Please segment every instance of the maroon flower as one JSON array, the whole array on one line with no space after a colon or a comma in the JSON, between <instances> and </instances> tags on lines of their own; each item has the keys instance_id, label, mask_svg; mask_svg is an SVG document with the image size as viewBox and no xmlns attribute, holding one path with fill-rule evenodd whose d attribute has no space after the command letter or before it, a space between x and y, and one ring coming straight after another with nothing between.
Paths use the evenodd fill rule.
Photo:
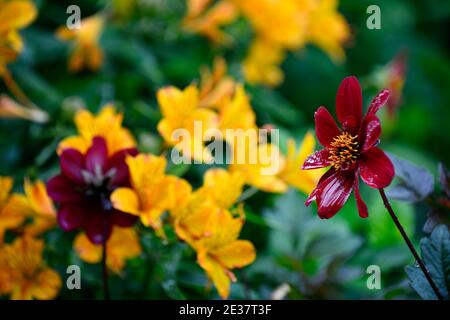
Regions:
<instances>
[{"instance_id":1,"label":"maroon flower","mask_svg":"<svg viewBox=\"0 0 450 320\"><path fill-rule=\"evenodd\" d=\"M363 218L368 216L367 207L360 195L359 188L359 176L369 186L375 188L384 188L390 184L394 176L394 167L383 151L376 147L379 142L381 130L380 122L375 113L385 104L389 97L389 90L383 90L372 101L365 116L362 115L362 94L357 78L352 76L344 79L337 92L336 103L337 116L343 129L339 128L331 115L325 107L320 107L315 113L316 134L319 141L325 148L309 156L305 161L302 169L312 169L332 166L322 177L306 201L307 206L315 200L318 206L318 215L322 218L331 218L341 209L353 190L355 197L359 214Z\"/></svg>"},{"instance_id":2,"label":"maroon flower","mask_svg":"<svg viewBox=\"0 0 450 320\"><path fill-rule=\"evenodd\" d=\"M99 244L107 240L111 234L113 224L123 227L131 226L138 217L114 209L110 202L110 195L116 187L130 187L128 167L125 162L126 155L137 155L137 149L125 149L117 152L109 157L106 142L102 137L94 137L90 148L83 154L75 149L65 149L60 156L60 163L61 173L48 181L47 190L50 197L56 202L60 204L57 217L59 225L67 232L78 228L84 229L91 242Z\"/></svg>"}]
</instances>

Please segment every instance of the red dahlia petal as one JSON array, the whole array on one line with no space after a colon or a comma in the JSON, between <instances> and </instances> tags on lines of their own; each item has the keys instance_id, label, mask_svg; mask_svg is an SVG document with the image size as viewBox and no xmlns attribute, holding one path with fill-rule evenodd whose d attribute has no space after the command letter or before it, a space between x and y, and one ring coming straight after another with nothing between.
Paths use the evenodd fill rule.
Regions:
<instances>
[{"instance_id":1,"label":"red dahlia petal","mask_svg":"<svg viewBox=\"0 0 450 320\"><path fill-rule=\"evenodd\" d=\"M65 204L67 205L62 205L57 214L57 219L58 223L62 229L66 231L70 231L79 228L84 225L85 217L85 212L83 209L83 207L78 204Z\"/></svg>"},{"instance_id":2,"label":"red dahlia petal","mask_svg":"<svg viewBox=\"0 0 450 320\"><path fill-rule=\"evenodd\" d=\"M127 165L125 161L127 155L136 156L138 153L137 149L133 148L121 150L113 154L108 161L105 168L105 173L111 172L112 170L113 174L111 184L115 186L129 186L130 182L129 181L129 170Z\"/></svg>"},{"instance_id":3,"label":"red dahlia petal","mask_svg":"<svg viewBox=\"0 0 450 320\"><path fill-rule=\"evenodd\" d=\"M86 167L89 171L95 175L97 168L101 169L103 172L103 169L106 164L108 157L108 152L106 142L103 137L93 137L92 146L87 150L86 155Z\"/></svg>"},{"instance_id":4,"label":"red dahlia petal","mask_svg":"<svg viewBox=\"0 0 450 320\"><path fill-rule=\"evenodd\" d=\"M327 219L333 217L344 205L351 193L354 184L355 176L354 172L349 172L337 171L322 182L316 193L316 200L318 207L318 214L320 218L325 218Z\"/></svg>"},{"instance_id":5,"label":"red dahlia petal","mask_svg":"<svg viewBox=\"0 0 450 320\"><path fill-rule=\"evenodd\" d=\"M95 213L91 212L85 224L86 234L90 241L95 244L102 244L103 242L108 240L112 232L112 224L110 220L103 215L109 214L100 212Z\"/></svg>"},{"instance_id":6,"label":"red dahlia petal","mask_svg":"<svg viewBox=\"0 0 450 320\"><path fill-rule=\"evenodd\" d=\"M302 167L303 170L313 169L326 167L330 165L330 163L328 159L329 157L329 153L328 149L323 149L318 151L317 151L306 159Z\"/></svg>"},{"instance_id":7,"label":"red dahlia petal","mask_svg":"<svg viewBox=\"0 0 450 320\"><path fill-rule=\"evenodd\" d=\"M111 218L112 224L117 225L121 227L129 227L131 226L137 221L138 217L133 215L127 214L123 212L115 210L115 211L111 213Z\"/></svg>"},{"instance_id":8,"label":"red dahlia petal","mask_svg":"<svg viewBox=\"0 0 450 320\"><path fill-rule=\"evenodd\" d=\"M359 134L359 141L361 145L360 152L362 153L366 151L372 147L376 144L380 136L381 132L381 126L379 118L375 114L370 114L364 117Z\"/></svg>"},{"instance_id":9,"label":"red dahlia petal","mask_svg":"<svg viewBox=\"0 0 450 320\"><path fill-rule=\"evenodd\" d=\"M373 188L385 188L391 183L395 173L393 165L391 161L382 150L376 147L373 147L362 154L358 160L359 170L362 180L368 185Z\"/></svg>"},{"instance_id":10,"label":"red dahlia petal","mask_svg":"<svg viewBox=\"0 0 450 320\"><path fill-rule=\"evenodd\" d=\"M320 107L315 113L315 122L316 134L319 141L324 147L329 147L334 138L341 133L335 121L332 116L325 107Z\"/></svg>"},{"instance_id":11,"label":"red dahlia petal","mask_svg":"<svg viewBox=\"0 0 450 320\"><path fill-rule=\"evenodd\" d=\"M385 89L378 93L372 101L368 109L367 114L367 115L374 114L388 101L390 95L390 91L387 89Z\"/></svg>"},{"instance_id":12,"label":"red dahlia petal","mask_svg":"<svg viewBox=\"0 0 450 320\"><path fill-rule=\"evenodd\" d=\"M367 207L360 194L359 189L359 178L356 174L355 178L354 189L354 194L356 202L359 215L362 218L367 218L368 216L368 211Z\"/></svg>"},{"instance_id":13,"label":"red dahlia petal","mask_svg":"<svg viewBox=\"0 0 450 320\"><path fill-rule=\"evenodd\" d=\"M78 184L84 184L84 180L82 172L85 168L85 161L84 157L78 150L74 149L67 149L62 152L60 159L60 165L62 174L74 182Z\"/></svg>"},{"instance_id":14,"label":"red dahlia petal","mask_svg":"<svg viewBox=\"0 0 450 320\"><path fill-rule=\"evenodd\" d=\"M323 182L324 181L333 174L335 173L335 169L334 168L330 168L329 170L322 175L318 182L316 187L311 193L308 197L305 203L306 206L309 206L311 202L316 200L316 196L317 192L320 188Z\"/></svg>"},{"instance_id":15,"label":"red dahlia petal","mask_svg":"<svg viewBox=\"0 0 450 320\"><path fill-rule=\"evenodd\" d=\"M360 86L358 81L356 77L351 76L344 79L340 85L337 93L336 100L336 106L337 116L342 125L344 129L352 134L357 134L361 122L362 116L362 95Z\"/></svg>"},{"instance_id":16,"label":"red dahlia petal","mask_svg":"<svg viewBox=\"0 0 450 320\"><path fill-rule=\"evenodd\" d=\"M83 195L76 190L76 185L74 185L72 181L62 175L57 175L49 180L47 183L47 192L49 196L53 201L58 202L78 202L83 200Z\"/></svg>"}]
</instances>

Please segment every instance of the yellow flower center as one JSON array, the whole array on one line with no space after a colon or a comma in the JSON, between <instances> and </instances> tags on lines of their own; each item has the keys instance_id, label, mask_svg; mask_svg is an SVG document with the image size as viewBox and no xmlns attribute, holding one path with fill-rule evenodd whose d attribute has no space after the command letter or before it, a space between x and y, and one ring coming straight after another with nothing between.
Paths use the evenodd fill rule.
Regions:
<instances>
[{"instance_id":1,"label":"yellow flower center","mask_svg":"<svg viewBox=\"0 0 450 320\"><path fill-rule=\"evenodd\" d=\"M359 154L358 151L359 147L358 142L358 135L353 136L347 132L345 132L340 135L334 138L329 149L330 155L328 159L333 167L337 170L341 169L346 170L350 168L354 165Z\"/></svg>"}]
</instances>

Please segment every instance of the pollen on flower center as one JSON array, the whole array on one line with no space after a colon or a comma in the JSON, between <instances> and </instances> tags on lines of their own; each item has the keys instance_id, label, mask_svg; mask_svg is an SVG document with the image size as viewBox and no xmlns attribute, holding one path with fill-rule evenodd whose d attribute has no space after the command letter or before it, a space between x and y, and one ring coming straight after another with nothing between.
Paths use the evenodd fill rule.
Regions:
<instances>
[{"instance_id":1,"label":"pollen on flower center","mask_svg":"<svg viewBox=\"0 0 450 320\"><path fill-rule=\"evenodd\" d=\"M353 136L347 132L345 132L340 135L334 138L329 149L330 155L328 159L333 167L337 170L341 169L344 170L351 168L356 162L357 158L359 154L358 151L359 147L358 142L358 135Z\"/></svg>"}]
</instances>

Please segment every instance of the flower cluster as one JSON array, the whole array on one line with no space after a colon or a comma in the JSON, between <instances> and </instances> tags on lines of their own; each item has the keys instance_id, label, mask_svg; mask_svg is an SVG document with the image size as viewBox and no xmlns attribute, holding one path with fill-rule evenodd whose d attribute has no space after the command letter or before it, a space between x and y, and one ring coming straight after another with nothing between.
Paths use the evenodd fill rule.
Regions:
<instances>
[{"instance_id":1,"label":"flower cluster","mask_svg":"<svg viewBox=\"0 0 450 320\"><path fill-rule=\"evenodd\" d=\"M56 213L53 203L46 193L45 186L42 181L31 182L26 180L24 186L25 194L11 193L14 181L8 177L0 177L0 295L8 294L13 299L53 299L58 293L61 286L61 279L57 272L47 266L43 258L44 242L38 237L56 225ZM17 236L12 243L5 243L4 238L4 233L9 230L14 231Z\"/></svg>"},{"instance_id":2,"label":"flower cluster","mask_svg":"<svg viewBox=\"0 0 450 320\"><path fill-rule=\"evenodd\" d=\"M273 86L279 84L283 79L283 73L279 66L284 59L286 51L300 49L307 43L312 43L318 46L323 50L335 61L342 61L345 55L342 46L348 39L350 34L349 27L343 16L337 13L337 0L285 0L281 1L263 0L223 0L211 5L211 1L187 0L187 12L184 23L185 29L191 32L199 33L218 43L227 44L233 41L231 37L220 28L233 22L241 15L248 21L254 30L256 35L251 45L247 56L243 63L243 71L246 79L249 83Z\"/></svg>"},{"instance_id":3,"label":"flower cluster","mask_svg":"<svg viewBox=\"0 0 450 320\"><path fill-rule=\"evenodd\" d=\"M298 151L295 150L295 141L289 140L287 157L283 156L277 145L267 141L267 137L260 137L260 131L256 123L256 116L250 103L250 99L243 86L226 74L226 66L222 59L216 59L213 71L203 70L199 88L194 83L183 90L173 87L166 87L159 90L157 96L163 118L158 124L158 130L168 145L173 146L185 157L209 163L213 158L211 145L215 146L218 140L226 142L231 151L229 172L239 172L243 175L245 184L267 192L281 193L288 191L288 186L292 186L306 193L310 192L323 172L319 170L303 172L298 169L306 158L314 149L315 141L311 134L307 134ZM214 137L214 144L206 145ZM183 134L177 134L181 129Z\"/></svg>"}]
</instances>

